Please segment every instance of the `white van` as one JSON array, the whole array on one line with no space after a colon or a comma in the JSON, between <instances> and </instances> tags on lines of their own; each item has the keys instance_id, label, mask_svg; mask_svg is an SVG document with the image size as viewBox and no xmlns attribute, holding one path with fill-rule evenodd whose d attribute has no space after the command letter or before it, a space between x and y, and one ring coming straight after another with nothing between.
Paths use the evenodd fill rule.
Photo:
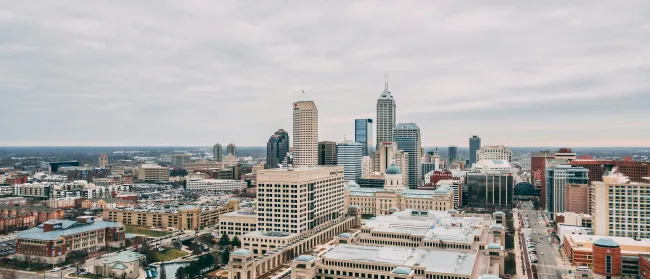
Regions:
<instances>
[{"instance_id":1,"label":"white van","mask_svg":"<svg viewBox=\"0 0 650 279\"><path fill-rule=\"evenodd\" d=\"M583 271L585 272L589 270L590 269L586 266L578 266L580 267L576 267L576 271Z\"/></svg>"}]
</instances>

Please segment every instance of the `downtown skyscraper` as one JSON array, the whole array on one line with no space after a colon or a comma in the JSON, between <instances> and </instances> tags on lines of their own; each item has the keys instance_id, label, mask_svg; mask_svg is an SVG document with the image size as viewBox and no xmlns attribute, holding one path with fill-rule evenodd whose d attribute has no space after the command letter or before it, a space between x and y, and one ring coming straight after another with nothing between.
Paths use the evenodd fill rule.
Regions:
<instances>
[{"instance_id":1,"label":"downtown skyscraper","mask_svg":"<svg viewBox=\"0 0 650 279\"><path fill-rule=\"evenodd\" d=\"M422 155L421 140L421 135L419 127L414 123L398 123L394 130L394 140L397 144L397 148L407 153L408 163L407 173L408 173L408 188L415 189L420 185L421 177L421 159Z\"/></svg>"},{"instance_id":2,"label":"downtown skyscraper","mask_svg":"<svg viewBox=\"0 0 650 279\"><path fill-rule=\"evenodd\" d=\"M289 151L290 144L289 143L289 136L287 132L283 129L278 129L269 139L267 143L267 152L265 169L278 168L286 158Z\"/></svg>"},{"instance_id":3,"label":"downtown skyscraper","mask_svg":"<svg viewBox=\"0 0 650 279\"><path fill-rule=\"evenodd\" d=\"M469 140L469 159L470 167L476 163L477 161L477 152L480 148L481 146L481 139L478 135L473 135Z\"/></svg>"},{"instance_id":4,"label":"downtown skyscraper","mask_svg":"<svg viewBox=\"0 0 650 279\"><path fill-rule=\"evenodd\" d=\"M362 156L364 145L357 142L348 141L344 141L337 145L337 164L344 167L344 177L346 181L357 181L361 177L362 171Z\"/></svg>"},{"instance_id":5,"label":"downtown skyscraper","mask_svg":"<svg viewBox=\"0 0 650 279\"><path fill-rule=\"evenodd\" d=\"M216 143L213 147L213 153L214 161L217 162L221 162L223 159L223 148L221 144L220 143Z\"/></svg>"},{"instance_id":6,"label":"downtown skyscraper","mask_svg":"<svg viewBox=\"0 0 650 279\"><path fill-rule=\"evenodd\" d=\"M299 101L294 103L293 108L293 162L295 167L309 167L318 165L318 109L313 101Z\"/></svg>"},{"instance_id":7,"label":"downtown skyscraper","mask_svg":"<svg viewBox=\"0 0 650 279\"><path fill-rule=\"evenodd\" d=\"M395 128L396 120L396 103L391 93L388 89L388 83L386 80L385 85L385 89L377 100L377 115L376 119L377 127L376 145L377 149L381 142L394 142L393 133L393 129Z\"/></svg>"},{"instance_id":8,"label":"downtown skyscraper","mask_svg":"<svg viewBox=\"0 0 650 279\"><path fill-rule=\"evenodd\" d=\"M372 130L373 124L373 120L369 118L362 119L355 119L355 142L363 144L363 156L368 156L375 150L370 150L371 148L373 132Z\"/></svg>"}]
</instances>

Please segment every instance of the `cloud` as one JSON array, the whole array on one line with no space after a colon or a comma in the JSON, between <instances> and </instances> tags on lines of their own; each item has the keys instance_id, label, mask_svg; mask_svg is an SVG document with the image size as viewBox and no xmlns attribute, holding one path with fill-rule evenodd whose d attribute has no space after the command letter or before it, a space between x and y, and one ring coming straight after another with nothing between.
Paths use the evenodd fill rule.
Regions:
<instances>
[{"instance_id":1,"label":"cloud","mask_svg":"<svg viewBox=\"0 0 650 279\"><path fill-rule=\"evenodd\" d=\"M622 6L608 1L571 2L471 1L311 1L158 1L154 3L113 1L90 6L56 2L33 5L14 1L0 9L0 94L4 105L0 115L5 120L0 145L194 145L209 146L216 142L263 146L270 135L280 127L291 131L291 103L302 97L302 89L317 103L320 115L320 139L337 141L353 134L354 118L374 117L377 97L383 89L384 73L390 74L389 86L396 99L398 122L414 122L421 126L423 145L467 145L467 138L478 133L486 143L529 146L558 144L564 146L623 145L650 145L650 130L643 121L650 101L650 47L650 21L644 11L650 8L648 1L631 1Z\"/></svg>"}]
</instances>

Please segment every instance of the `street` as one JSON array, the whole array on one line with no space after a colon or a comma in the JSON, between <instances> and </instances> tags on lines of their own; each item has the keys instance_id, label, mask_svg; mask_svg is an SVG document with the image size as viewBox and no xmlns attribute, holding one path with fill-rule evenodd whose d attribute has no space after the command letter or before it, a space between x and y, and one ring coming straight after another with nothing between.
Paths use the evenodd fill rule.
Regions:
<instances>
[{"instance_id":1,"label":"street","mask_svg":"<svg viewBox=\"0 0 650 279\"><path fill-rule=\"evenodd\" d=\"M558 252L558 248L553 245L551 240L550 244L549 239L553 240L548 232L544 218L542 214L534 210L532 202L522 202L522 208L518 211L523 216L528 218L528 228L525 227L521 229L524 233L525 237L529 236L531 241L536 243L532 249L534 249L533 253L539 261L536 263L529 263L533 266L536 266L538 278L543 279L551 279L560 278L569 271L565 266L557 264ZM527 247L522 247L529 256L530 249ZM526 257L526 261L530 261L530 257ZM523 239L522 243L526 243L525 239ZM522 237L521 233L518 237Z\"/></svg>"}]
</instances>

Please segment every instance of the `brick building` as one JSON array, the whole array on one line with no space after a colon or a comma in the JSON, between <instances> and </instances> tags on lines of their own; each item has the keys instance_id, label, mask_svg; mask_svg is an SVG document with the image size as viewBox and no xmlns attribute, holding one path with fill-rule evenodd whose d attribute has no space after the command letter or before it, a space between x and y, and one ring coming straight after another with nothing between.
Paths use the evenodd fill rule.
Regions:
<instances>
[{"instance_id":1,"label":"brick building","mask_svg":"<svg viewBox=\"0 0 650 279\"><path fill-rule=\"evenodd\" d=\"M5 206L0 206L0 232L4 232L4 233L23 229L25 228L32 227L51 219L63 219L64 215L64 211L59 209L54 209L43 207L27 207Z\"/></svg>"}]
</instances>

